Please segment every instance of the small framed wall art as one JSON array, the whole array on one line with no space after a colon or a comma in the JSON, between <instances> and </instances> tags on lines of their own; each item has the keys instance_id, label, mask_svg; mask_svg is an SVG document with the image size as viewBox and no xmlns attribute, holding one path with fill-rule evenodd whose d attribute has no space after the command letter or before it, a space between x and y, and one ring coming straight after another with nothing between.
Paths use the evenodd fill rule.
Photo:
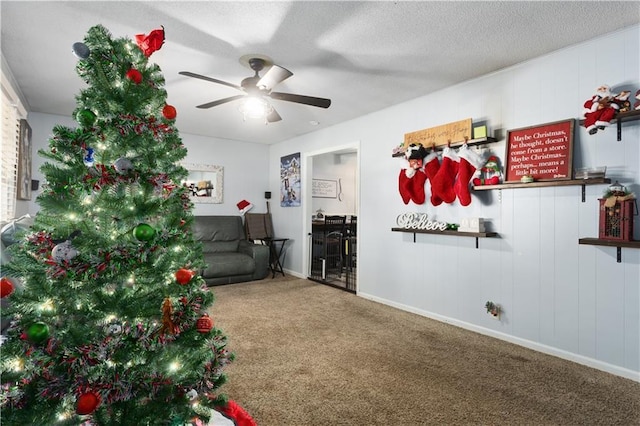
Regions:
<instances>
[{"instance_id":1,"label":"small framed wall art","mask_svg":"<svg viewBox=\"0 0 640 426\"><path fill-rule=\"evenodd\" d=\"M184 184L189 188L191 198L194 203L206 203L219 204L223 203L223 198L224 168L221 166L201 164L185 163L181 165L188 170L189 174Z\"/></svg>"}]
</instances>

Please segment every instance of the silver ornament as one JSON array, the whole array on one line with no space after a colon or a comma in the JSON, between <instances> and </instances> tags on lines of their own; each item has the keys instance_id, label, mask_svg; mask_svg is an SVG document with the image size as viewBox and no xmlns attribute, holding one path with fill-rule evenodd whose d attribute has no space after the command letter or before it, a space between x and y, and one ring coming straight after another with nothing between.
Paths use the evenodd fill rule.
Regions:
<instances>
[{"instance_id":1,"label":"silver ornament","mask_svg":"<svg viewBox=\"0 0 640 426\"><path fill-rule=\"evenodd\" d=\"M67 240L65 242L58 244L53 248L52 253L52 257L56 262L60 262L69 261L76 257L78 254L77 250L71 245L71 241Z\"/></svg>"},{"instance_id":2,"label":"silver ornament","mask_svg":"<svg viewBox=\"0 0 640 426\"><path fill-rule=\"evenodd\" d=\"M114 167L116 171L120 174L124 174L132 170L133 170L133 163L127 158L124 157L117 159L114 164Z\"/></svg>"},{"instance_id":3,"label":"silver ornament","mask_svg":"<svg viewBox=\"0 0 640 426\"><path fill-rule=\"evenodd\" d=\"M107 330L109 335L116 335L121 333L122 331L122 325L118 323L113 323L109 325Z\"/></svg>"},{"instance_id":4,"label":"silver ornament","mask_svg":"<svg viewBox=\"0 0 640 426\"><path fill-rule=\"evenodd\" d=\"M90 50L88 46L81 42L75 42L72 47L72 51L75 56L80 59L87 59L90 55Z\"/></svg>"}]
</instances>

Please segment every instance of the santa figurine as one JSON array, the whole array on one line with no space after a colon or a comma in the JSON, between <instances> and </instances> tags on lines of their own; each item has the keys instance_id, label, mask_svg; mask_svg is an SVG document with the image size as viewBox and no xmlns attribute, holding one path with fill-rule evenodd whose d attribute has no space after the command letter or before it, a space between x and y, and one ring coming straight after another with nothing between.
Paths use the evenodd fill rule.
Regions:
<instances>
[{"instance_id":1,"label":"santa figurine","mask_svg":"<svg viewBox=\"0 0 640 426\"><path fill-rule=\"evenodd\" d=\"M629 91L622 91L617 95L615 96L613 102L617 104L619 108L618 109L619 113L623 112L627 112L631 110L631 103L629 99L631 92Z\"/></svg>"},{"instance_id":2,"label":"santa figurine","mask_svg":"<svg viewBox=\"0 0 640 426\"><path fill-rule=\"evenodd\" d=\"M494 185L499 184L501 179L502 173L499 164L499 160L496 156L492 155L487 160L480 170L480 176L473 179L473 185L477 186L484 185Z\"/></svg>"},{"instance_id":3,"label":"santa figurine","mask_svg":"<svg viewBox=\"0 0 640 426\"><path fill-rule=\"evenodd\" d=\"M611 92L609 85L602 85L596 89L596 94L590 99L585 102L583 106L584 126L591 135L595 134L599 130L605 129L615 117L619 108L619 104L614 101L615 96Z\"/></svg>"}]
</instances>

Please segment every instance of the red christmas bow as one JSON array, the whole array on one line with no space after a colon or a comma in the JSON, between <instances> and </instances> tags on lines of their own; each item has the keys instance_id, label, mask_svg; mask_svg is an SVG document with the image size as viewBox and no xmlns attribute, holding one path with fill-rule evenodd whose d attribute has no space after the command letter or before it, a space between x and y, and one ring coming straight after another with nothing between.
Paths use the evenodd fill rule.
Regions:
<instances>
[{"instance_id":1,"label":"red christmas bow","mask_svg":"<svg viewBox=\"0 0 640 426\"><path fill-rule=\"evenodd\" d=\"M157 29L150 32L149 35L139 34L135 36L136 41L139 47L143 52L146 57L148 57L154 52L160 49L164 42L165 38L164 27L160 28L162 29Z\"/></svg>"}]
</instances>

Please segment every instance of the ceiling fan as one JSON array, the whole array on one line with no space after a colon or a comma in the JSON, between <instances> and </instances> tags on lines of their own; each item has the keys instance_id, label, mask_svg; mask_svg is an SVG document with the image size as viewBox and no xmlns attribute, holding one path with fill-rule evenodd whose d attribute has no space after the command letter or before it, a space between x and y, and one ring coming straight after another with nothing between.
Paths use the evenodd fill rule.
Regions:
<instances>
[{"instance_id":1,"label":"ceiling fan","mask_svg":"<svg viewBox=\"0 0 640 426\"><path fill-rule=\"evenodd\" d=\"M245 93L198 105L197 108L206 109L240 99L247 98L241 109L247 109L249 98L262 104L261 114L265 117L267 122L276 122L282 119L276 110L266 101L265 97L323 108L328 108L331 103L330 99L321 98L295 94L272 91L273 87L292 76L292 72L271 62L268 58L252 56L247 58L249 67L256 72L254 76L243 79L239 86L235 84L183 70L179 74L235 88ZM259 72L270 65L270 69L260 78Z\"/></svg>"}]
</instances>

